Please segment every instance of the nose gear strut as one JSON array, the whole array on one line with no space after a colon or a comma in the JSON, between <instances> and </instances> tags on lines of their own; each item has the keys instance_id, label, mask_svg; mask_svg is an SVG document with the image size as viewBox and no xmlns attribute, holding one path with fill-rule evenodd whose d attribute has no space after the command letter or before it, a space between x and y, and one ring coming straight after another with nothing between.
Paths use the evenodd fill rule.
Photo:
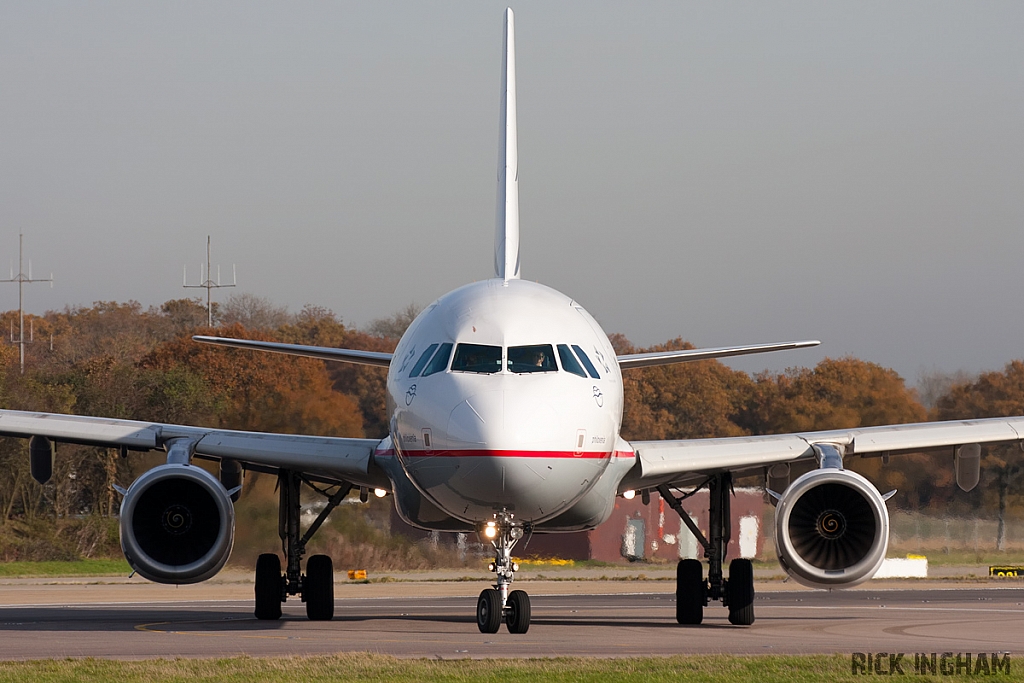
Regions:
<instances>
[{"instance_id":1,"label":"nose gear strut","mask_svg":"<svg viewBox=\"0 0 1024 683\"><path fill-rule=\"evenodd\" d=\"M482 530L482 535L485 539L490 540L495 551L495 560L489 564L488 570L496 573L496 582L492 588L483 590L478 598L477 613L477 622L480 631L484 633L497 633L503 618L510 633L526 633L530 625L531 613L529 596L524 590L509 591L510 586L519 567L512 559L511 553L518 541L523 537L526 530L522 524L515 522L513 513L503 510L494 514L494 519L486 523Z\"/></svg>"}]
</instances>

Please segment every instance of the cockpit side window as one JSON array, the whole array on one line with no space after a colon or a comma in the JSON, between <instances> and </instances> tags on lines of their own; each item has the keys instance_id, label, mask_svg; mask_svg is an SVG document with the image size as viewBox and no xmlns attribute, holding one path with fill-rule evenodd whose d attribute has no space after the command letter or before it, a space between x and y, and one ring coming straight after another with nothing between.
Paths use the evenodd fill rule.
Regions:
<instances>
[{"instance_id":1,"label":"cockpit side window","mask_svg":"<svg viewBox=\"0 0 1024 683\"><path fill-rule=\"evenodd\" d=\"M596 379L600 379L600 376L596 368L581 347L577 345L573 345L572 347L586 368L592 378Z\"/></svg>"},{"instance_id":2,"label":"cockpit side window","mask_svg":"<svg viewBox=\"0 0 1024 683\"><path fill-rule=\"evenodd\" d=\"M546 344L542 345L518 346L508 348L507 366L509 371L520 374L539 372L557 372L558 368L555 362L554 353L551 345Z\"/></svg>"},{"instance_id":3,"label":"cockpit side window","mask_svg":"<svg viewBox=\"0 0 1024 683\"><path fill-rule=\"evenodd\" d=\"M452 343L442 343L440 347L422 373L424 377L443 371L447 368L453 345Z\"/></svg>"},{"instance_id":4,"label":"cockpit side window","mask_svg":"<svg viewBox=\"0 0 1024 683\"><path fill-rule=\"evenodd\" d=\"M557 348L562 367L565 371L585 378L586 374L580 364L573 355L566 344L558 344Z\"/></svg>"},{"instance_id":5,"label":"cockpit side window","mask_svg":"<svg viewBox=\"0 0 1024 683\"><path fill-rule=\"evenodd\" d=\"M414 366L409 376L411 378L417 377L424 368L439 344L435 343L434 344L430 344L420 357Z\"/></svg>"},{"instance_id":6,"label":"cockpit side window","mask_svg":"<svg viewBox=\"0 0 1024 683\"><path fill-rule=\"evenodd\" d=\"M456 349L451 369L453 371L490 374L500 372L502 360L502 348L498 346L459 343Z\"/></svg>"}]
</instances>

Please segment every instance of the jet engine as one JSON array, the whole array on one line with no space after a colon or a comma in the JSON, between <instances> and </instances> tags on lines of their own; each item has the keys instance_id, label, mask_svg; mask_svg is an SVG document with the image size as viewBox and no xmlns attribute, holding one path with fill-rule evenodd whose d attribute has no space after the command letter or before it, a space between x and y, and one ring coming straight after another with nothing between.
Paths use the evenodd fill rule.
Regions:
<instances>
[{"instance_id":1,"label":"jet engine","mask_svg":"<svg viewBox=\"0 0 1024 683\"><path fill-rule=\"evenodd\" d=\"M124 494L120 517L120 533L122 550L131 567L142 576L157 583L182 584L201 582L215 575L224 565L232 549L234 529L234 510L229 494L215 476L196 466L181 464L167 464L149 470L137 479Z\"/></svg>"},{"instance_id":2,"label":"jet engine","mask_svg":"<svg viewBox=\"0 0 1024 683\"><path fill-rule=\"evenodd\" d=\"M870 579L880 567L886 555L889 532L889 519L884 499L869 481L857 473L842 469L824 468L809 472L796 480L783 493L777 505L775 535L777 556L783 569L798 582L811 587L849 587Z\"/></svg>"}]
</instances>

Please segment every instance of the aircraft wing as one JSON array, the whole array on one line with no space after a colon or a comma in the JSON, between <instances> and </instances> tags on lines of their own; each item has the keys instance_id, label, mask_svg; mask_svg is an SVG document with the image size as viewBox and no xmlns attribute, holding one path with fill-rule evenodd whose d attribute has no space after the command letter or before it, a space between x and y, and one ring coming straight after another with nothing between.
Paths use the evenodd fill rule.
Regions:
<instances>
[{"instance_id":1,"label":"aircraft wing","mask_svg":"<svg viewBox=\"0 0 1024 683\"><path fill-rule=\"evenodd\" d=\"M1024 417L999 418L893 425L789 434L744 437L632 442L637 463L620 485L620 491L652 488L662 484L679 485L698 481L708 474L727 471L741 473L749 473L774 464L808 460L814 457L813 444L835 444L845 456L866 456L918 452L968 444L1024 441Z\"/></svg>"},{"instance_id":2,"label":"aircraft wing","mask_svg":"<svg viewBox=\"0 0 1024 683\"><path fill-rule=\"evenodd\" d=\"M633 354L629 354L617 356L618 363L621 369L637 368L736 356L811 347L819 345L820 341L813 340L809 341L801 341L699 349L691 349Z\"/></svg>"},{"instance_id":3,"label":"aircraft wing","mask_svg":"<svg viewBox=\"0 0 1024 683\"><path fill-rule=\"evenodd\" d=\"M373 464L373 452L380 440L370 439L326 437L228 430L96 417L2 410L0 414L0 436L19 437L45 436L52 441L139 451L162 450L172 439L192 440L195 456L210 459L229 459L244 463L259 471L290 469L332 481L345 481L356 485L391 489L386 476Z\"/></svg>"},{"instance_id":4,"label":"aircraft wing","mask_svg":"<svg viewBox=\"0 0 1024 683\"><path fill-rule=\"evenodd\" d=\"M347 362L388 368L394 355L390 353L282 343L253 340L215 337L198 335L192 337L193 341L204 343L229 347L272 352L315 358L323 360Z\"/></svg>"}]
</instances>

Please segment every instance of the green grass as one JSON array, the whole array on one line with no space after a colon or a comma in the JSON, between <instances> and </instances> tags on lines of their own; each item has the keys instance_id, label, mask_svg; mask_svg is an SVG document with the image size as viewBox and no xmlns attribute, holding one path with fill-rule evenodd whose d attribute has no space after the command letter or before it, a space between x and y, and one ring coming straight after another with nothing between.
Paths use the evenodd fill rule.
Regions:
<instances>
[{"instance_id":1,"label":"green grass","mask_svg":"<svg viewBox=\"0 0 1024 683\"><path fill-rule=\"evenodd\" d=\"M437 681L447 683L474 681L505 683L509 681L542 681L546 683L603 681L670 682L704 681L743 682L753 681L757 683L865 680L863 675L852 676L849 655L782 656L776 655L746 656L705 655L650 658L597 659L592 658L457 660L403 659L368 653L348 653L333 656L122 661L87 659L20 662L0 662L0 683L7 681L114 681L145 680L149 683L211 681L227 681L273 683L280 681L328 682L353 681ZM997 680L1024 680L1024 668L1013 660L1010 675L998 674ZM908 671L916 680L958 680L959 676L923 677Z\"/></svg>"},{"instance_id":2,"label":"green grass","mask_svg":"<svg viewBox=\"0 0 1024 683\"><path fill-rule=\"evenodd\" d=\"M0 577L61 577L127 575L132 571L125 559L86 559L75 561L45 561L37 562L21 561L0 563Z\"/></svg>"}]
</instances>

